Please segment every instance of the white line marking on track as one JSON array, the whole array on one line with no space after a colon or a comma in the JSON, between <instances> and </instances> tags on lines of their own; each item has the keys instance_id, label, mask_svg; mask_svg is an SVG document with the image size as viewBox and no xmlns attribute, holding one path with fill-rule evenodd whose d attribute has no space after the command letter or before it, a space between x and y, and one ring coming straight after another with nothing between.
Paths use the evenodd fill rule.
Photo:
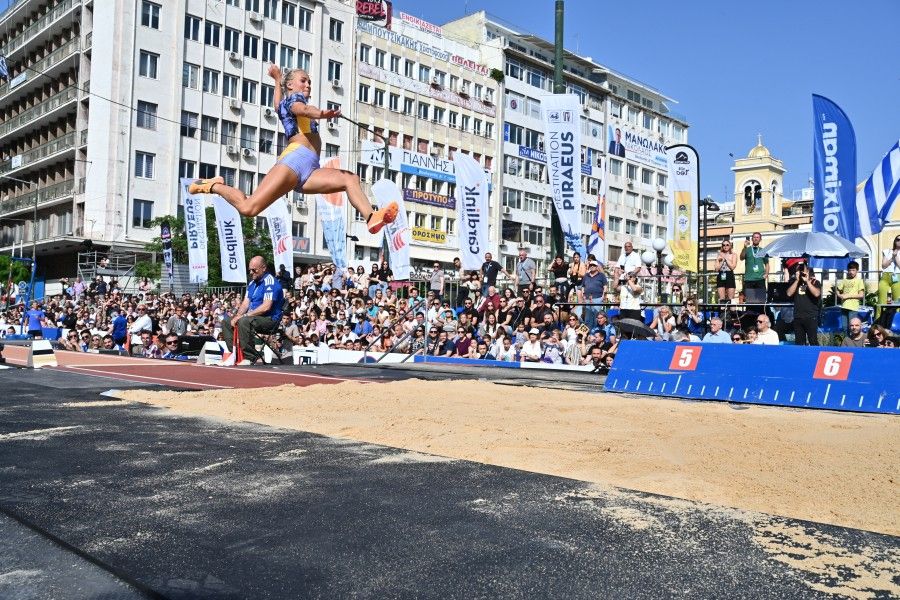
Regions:
<instances>
[{"instance_id":1,"label":"white line marking on track","mask_svg":"<svg viewBox=\"0 0 900 600\"><path fill-rule=\"evenodd\" d=\"M55 434L74 429L79 429L83 426L65 426L63 427L58 427L39 429L9 433L5 434L0 434L0 441L12 439L37 437Z\"/></svg>"},{"instance_id":2,"label":"white line marking on track","mask_svg":"<svg viewBox=\"0 0 900 600\"><path fill-rule=\"evenodd\" d=\"M204 387L222 389L232 389L231 386L226 386L174 379L138 375L131 373L122 373L98 370L86 367L77 367L72 366L63 368L90 375L97 374L103 377L128 380L130 378L137 378L143 380L149 380L149 382L158 383L162 382Z\"/></svg>"}]
</instances>

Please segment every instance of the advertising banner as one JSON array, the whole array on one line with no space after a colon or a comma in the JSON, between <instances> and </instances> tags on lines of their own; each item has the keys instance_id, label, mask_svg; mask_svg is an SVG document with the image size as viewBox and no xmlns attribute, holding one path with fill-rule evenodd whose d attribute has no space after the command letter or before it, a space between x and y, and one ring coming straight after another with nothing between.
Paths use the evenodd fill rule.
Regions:
<instances>
[{"instance_id":1,"label":"advertising banner","mask_svg":"<svg viewBox=\"0 0 900 600\"><path fill-rule=\"evenodd\" d=\"M695 149L688 145L675 145L667 149L668 161L669 207L667 228L669 246L676 267L685 271L695 272L697 268L699 236L698 232L699 214L698 210L699 200L699 157Z\"/></svg>"},{"instance_id":2,"label":"advertising banner","mask_svg":"<svg viewBox=\"0 0 900 600\"><path fill-rule=\"evenodd\" d=\"M293 255L292 222L286 199L282 197L274 201L262 214L266 217L273 249L273 261L276 271L280 270L283 264L288 273L293 273Z\"/></svg>"},{"instance_id":3,"label":"advertising banner","mask_svg":"<svg viewBox=\"0 0 900 600\"><path fill-rule=\"evenodd\" d=\"M163 221L161 224L161 238L163 250L163 258L170 289L174 287L174 273L173 254L171 236L171 229L168 221Z\"/></svg>"},{"instance_id":4,"label":"advertising banner","mask_svg":"<svg viewBox=\"0 0 900 600\"><path fill-rule=\"evenodd\" d=\"M392 21L392 2L388 0L356 0L356 14L360 20L373 21L385 21L385 29L390 29Z\"/></svg>"},{"instance_id":5,"label":"advertising banner","mask_svg":"<svg viewBox=\"0 0 900 600\"><path fill-rule=\"evenodd\" d=\"M812 231L832 233L854 242L859 235L860 227L856 206L856 143L854 130L847 116L837 105L827 98L813 94L814 122L814 199ZM812 265L822 268L845 268L848 259L813 259Z\"/></svg>"},{"instance_id":6,"label":"advertising banner","mask_svg":"<svg viewBox=\"0 0 900 600\"><path fill-rule=\"evenodd\" d=\"M645 165L660 168L665 168L667 164L666 145L650 134L639 133L628 125L622 124L612 125L611 123L608 127L608 156L622 158Z\"/></svg>"},{"instance_id":7,"label":"advertising banner","mask_svg":"<svg viewBox=\"0 0 900 600\"><path fill-rule=\"evenodd\" d=\"M394 279L400 281L409 281L411 268L410 261L410 252L411 234L407 219L403 197L399 187L393 182L387 179L381 179L372 186L373 195L378 206L386 206L394 200L398 205L398 213L394 222L387 225L383 228L389 250L390 267L394 274Z\"/></svg>"},{"instance_id":8,"label":"advertising banner","mask_svg":"<svg viewBox=\"0 0 900 600\"><path fill-rule=\"evenodd\" d=\"M446 244L446 240L447 236L446 232L422 227L412 227L412 240L437 244Z\"/></svg>"},{"instance_id":9,"label":"advertising banner","mask_svg":"<svg viewBox=\"0 0 900 600\"><path fill-rule=\"evenodd\" d=\"M579 253L584 261L587 253L582 237L581 222L580 147L580 99L575 94L555 94L541 98L541 111L545 129L545 149L547 157L547 167L554 204L567 245L575 252Z\"/></svg>"},{"instance_id":10,"label":"advertising banner","mask_svg":"<svg viewBox=\"0 0 900 600\"><path fill-rule=\"evenodd\" d=\"M222 277L223 281L246 284L247 280L247 263L245 258L243 234L240 216L236 209L219 195L212 195L213 203L220 246L220 258Z\"/></svg>"},{"instance_id":11,"label":"advertising banner","mask_svg":"<svg viewBox=\"0 0 900 600\"><path fill-rule=\"evenodd\" d=\"M456 206L456 199L452 197L425 191L412 189L403 189L403 196L405 201L411 202L455 210Z\"/></svg>"},{"instance_id":12,"label":"advertising banner","mask_svg":"<svg viewBox=\"0 0 900 600\"><path fill-rule=\"evenodd\" d=\"M608 176L607 161L601 170L601 176L600 187L597 198L597 204L588 242L587 250L589 254L593 254L601 264L605 264L607 257L607 243L605 233L606 209L606 199Z\"/></svg>"},{"instance_id":13,"label":"advertising banner","mask_svg":"<svg viewBox=\"0 0 900 600\"><path fill-rule=\"evenodd\" d=\"M488 251L489 216L488 205L488 184L486 175L479 164L471 156L458 152L454 159L457 177L458 211L458 220L460 256L463 270L479 270L484 260L484 253Z\"/></svg>"},{"instance_id":14,"label":"advertising banner","mask_svg":"<svg viewBox=\"0 0 900 600\"><path fill-rule=\"evenodd\" d=\"M206 225L205 202L202 196L195 196L189 193L187 189L194 178L181 178L182 199L184 208L185 232L188 248L189 270L190 283L206 283L208 279L208 245L206 231Z\"/></svg>"},{"instance_id":15,"label":"advertising banner","mask_svg":"<svg viewBox=\"0 0 900 600\"><path fill-rule=\"evenodd\" d=\"M340 272L347 268L346 229L346 214L343 191L329 194L319 194L316 199L317 211L323 231L324 238L334 263ZM340 157L334 157L323 163L322 168L340 169Z\"/></svg>"}]
</instances>

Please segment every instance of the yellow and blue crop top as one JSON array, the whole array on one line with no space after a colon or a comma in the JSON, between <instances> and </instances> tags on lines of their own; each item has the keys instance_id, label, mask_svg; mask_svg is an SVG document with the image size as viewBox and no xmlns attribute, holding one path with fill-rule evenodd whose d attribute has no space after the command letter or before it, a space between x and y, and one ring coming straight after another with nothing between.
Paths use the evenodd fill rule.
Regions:
<instances>
[{"instance_id":1,"label":"yellow and blue crop top","mask_svg":"<svg viewBox=\"0 0 900 600\"><path fill-rule=\"evenodd\" d=\"M278 107L278 114L285 131L285 136L289 139L298 133L318 133L318 122L310 118L296 115L291 112L291 107L293 103L300 102L307 105L307 100L302 93L296 92L284 98L283 98Z\"/></svg>"}]
</instances>

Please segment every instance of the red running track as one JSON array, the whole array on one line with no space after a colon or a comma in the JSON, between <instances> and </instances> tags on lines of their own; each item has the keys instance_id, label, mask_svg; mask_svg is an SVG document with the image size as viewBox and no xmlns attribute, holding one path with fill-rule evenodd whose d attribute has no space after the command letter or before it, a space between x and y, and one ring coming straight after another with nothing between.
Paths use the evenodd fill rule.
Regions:
<instances>
[{"instance_id":1,"label":"red running track","mask_svg":"<svg viewBox=\"0 0 900 600\"><path fill-rule=\"evenodd\" d=\"M167 361L109 355L60 351L55 354L59 366L44 368L124 381L161 385L189 389L257 388L290 384L301 386L317 384L336 384L350 379L285 371L259 367L233 367L203 366L187 361ZM28 349L22 346L7 345L3 353L9 365L26 366Z\"/></svg>"}]
</instances>

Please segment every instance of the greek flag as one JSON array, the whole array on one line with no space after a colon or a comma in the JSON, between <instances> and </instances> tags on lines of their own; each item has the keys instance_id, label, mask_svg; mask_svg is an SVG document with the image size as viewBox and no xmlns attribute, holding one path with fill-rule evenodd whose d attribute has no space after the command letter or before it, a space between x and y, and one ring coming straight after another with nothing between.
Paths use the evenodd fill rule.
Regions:
<instances>
[{"instance_id":1,"label":"greek flag","mask_svg":"<svg viewBox=\"0 0 900 600\"><path fill-rule=\"evenodd\" d=\"M865 236L879 233L887 222L897 200L900 195L900 140L893 146L884 156L868 179L857 187L856 204L859 217L860 235Z\"/></svg>"},{"instance_id":2,"label":"greek flag","mask_svg":"<svg viewBox=\"0 0 900 600\"><path fill-rule=\"evenodd\" d=\"M9 74L7 62L5 56L0 55L0 79L5 80L9 80Z\"/></svg>"}]
</instances>

